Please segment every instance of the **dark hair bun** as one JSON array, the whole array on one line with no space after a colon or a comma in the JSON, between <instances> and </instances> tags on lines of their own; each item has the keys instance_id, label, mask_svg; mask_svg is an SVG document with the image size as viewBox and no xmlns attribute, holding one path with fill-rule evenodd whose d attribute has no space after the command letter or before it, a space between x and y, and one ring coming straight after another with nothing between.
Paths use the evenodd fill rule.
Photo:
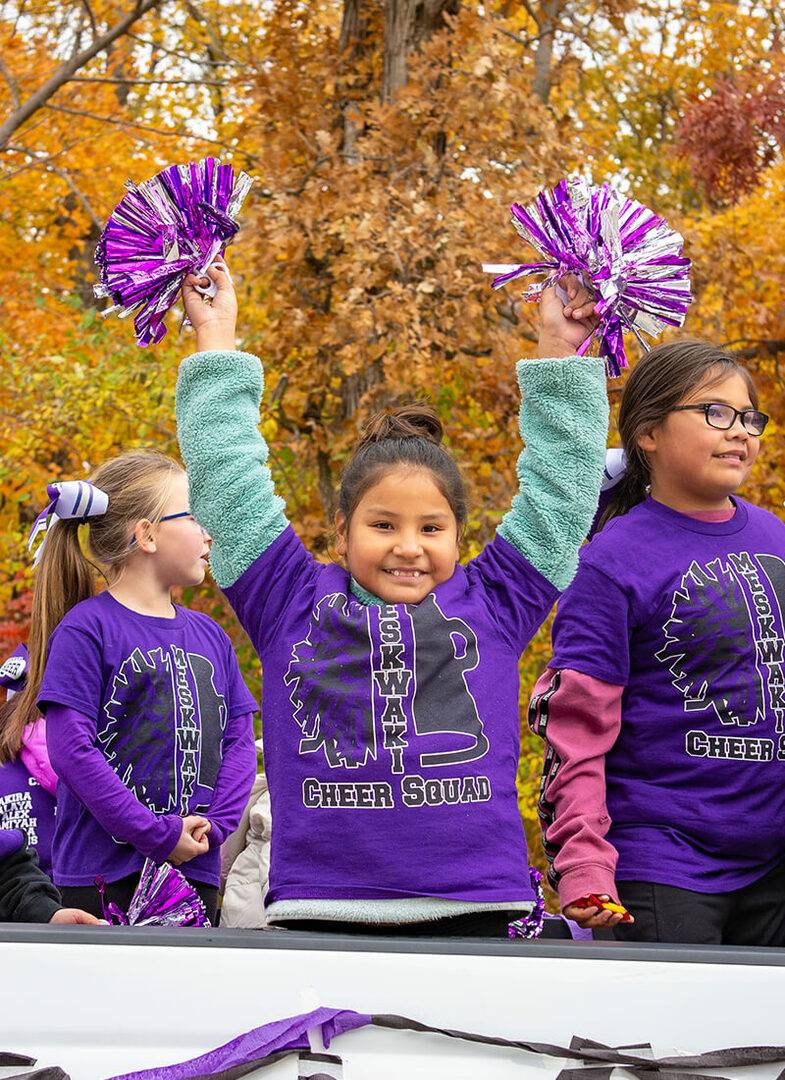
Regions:
<instances>
[{"instance_id":1,"label":"dark hair bun","mask_svg":"<svg viewBox=\"0 0 785 1080\"><path fill-rule=\"evenodd\" d=\"M362 428L357 449L367 444L392 439L422 438L439 446L443 440L443 424L432 407L425 404L412 403L405 405L388 408L372 414Z\"/></svg>"}]
</instances>

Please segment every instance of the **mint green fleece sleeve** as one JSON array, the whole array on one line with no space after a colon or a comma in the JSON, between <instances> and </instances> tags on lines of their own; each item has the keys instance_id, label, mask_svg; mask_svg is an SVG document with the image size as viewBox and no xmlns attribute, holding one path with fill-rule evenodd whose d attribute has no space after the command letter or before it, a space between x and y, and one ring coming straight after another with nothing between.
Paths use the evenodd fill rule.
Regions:
<instances>
[{"instance_id":1,"label":"mint green fleece sleeve","mask_svg":"<svg viewBox=\"0 0 785 1080\"><path fill-rule=\"evenodd\" d=\"M522 399L519 417L520 430L525 446L516 463L519 489L499 527L498 533L516 548L558 589L566 588L576 572L579 551L596 512L604 463L608 424L608 405L604 362L600 358L571 357L520 361L516 368Z\"/></svg>"},{"instance_id":2,"label":"mint green fleece sleeve","mask_svg":"<svg viewBox=\"0 0 785 1080\"><path fill-rule=\"evenodd\" d=\"M234 583L287 526L283 500L276 495L268 464L268 446L258 430L259 407L263 389L263 368L258 358L240 351L195 353L180 365L176 396L177 427L180 450L188 472L191 511L212 536L211 569L218 584L224 588Z\"/></svg>"}]
</instances>

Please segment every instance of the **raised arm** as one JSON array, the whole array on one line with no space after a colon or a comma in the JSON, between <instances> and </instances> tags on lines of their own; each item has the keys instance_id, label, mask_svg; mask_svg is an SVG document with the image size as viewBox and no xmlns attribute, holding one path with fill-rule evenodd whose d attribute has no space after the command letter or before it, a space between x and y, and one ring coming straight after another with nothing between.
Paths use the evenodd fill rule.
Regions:
<instances>
[{"instance_id":1,"label":"raised arm","mask_svg":"<svg viewBox=\"0 0 785 1080\"><path fill-rule=\"evenodd\" d=\"M197 280L190 278L183 291L186 309L197 334L197 352L182 363L177 384L177 427L181 452L188 471L191 509L199 522L208 530L214 540L210 566L217 583L225 588L233 584L287 527L283 500L276 495L268 464L268 446L258 430L259 406L263 390L263 368L257 356L235 350L236 295L227 271L213 266L208 272L219 288L211 306L206 305L193 287Z\"/></svg>"},{"instance_id":2,"label":"raised arm","mask_svg":"<svg viewBox=\"0 0 785 1080\"><path fill-rule=\"evenodd\" d=\"M604 364L601 359L577 357L574 353L593 325L593 305L584 290L578 290L574 282L566 283L574 299L565 306L552 288L544 291L541 306L541 326L537 359L520 361L516 367L522 399L519 417L520 432L526 445L517 462L519 489L499 527L499 534L518 549L556 588L565 589L575 574L579 549L588 533L597 507L607 439L608 411Z\"/></svg>"}]
</instances>

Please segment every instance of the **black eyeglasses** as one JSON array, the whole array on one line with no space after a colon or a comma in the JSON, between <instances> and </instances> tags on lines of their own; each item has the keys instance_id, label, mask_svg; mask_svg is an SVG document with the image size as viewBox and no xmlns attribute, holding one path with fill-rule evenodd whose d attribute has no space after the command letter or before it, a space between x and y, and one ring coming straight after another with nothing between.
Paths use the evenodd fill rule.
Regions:
<instances>
[{"instance_id":1,"label":"black eyeglasses","mask_svg":"<svg viewBox=\"0 0 785 1080\"><path fill-rule=\"evenodd\" d=\"M763 412L753 409L738 410L727 404L721 403L704 403L700 404L675 406L671 411L685 411L690 410L703 412L707 424L717 429L728 430L734 426L737 417L741 418L742 425L749 434L759 437L763 435L770 417Z\"/></svg>"},{"instance_id":2,"label":"black eyeglasses","mask_svg":"<svg viewBox=\"0 0 785 1080\"><path fill-rule=\"evenodd\" d=\"M193 518L192 512L189 510L166 515L158 519L158 524L168 521L177 519L188 518L192 520L199 528L204 535L208 532ZM135 537L130 540L129 548L135 547L136 541Z\"/></svg>"}]
</instances>

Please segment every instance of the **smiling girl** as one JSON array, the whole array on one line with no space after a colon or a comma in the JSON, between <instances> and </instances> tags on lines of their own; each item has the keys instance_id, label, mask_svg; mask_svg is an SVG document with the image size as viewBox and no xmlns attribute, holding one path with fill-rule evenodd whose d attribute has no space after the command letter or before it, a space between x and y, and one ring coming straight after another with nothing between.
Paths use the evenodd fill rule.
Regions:
<instances>
[{"instance_id":1,"label":"smiling girl","mask_svg":"<svg viewBox=\"0 0 785 1080\"><path fill-rule=\"evenodd\" d=\"M534 689L529 722L547 743L541 813L553 878L565 913L593 929L611 928L618 938L675 942L785 945L785 788L782 763L785 759L785 528L779 518L735 496L756 459L768 419L760 410L750 374L729 355L711 344L684 341L657 347L636 366L624 389L618 422L628 469L613 495L603 528L583 551L577 576L561 600L553 630L553 661ZM622 923L620 913L576 906L592 895L626 905L636 922Z\"/></svg>"},{"instance_id":2,"label":"smiling girl","mask_svg":"<svg viewBox=\"0 0 785 1080\"><path fill-rule=\"evenodd\" d=\"M257 357L234 351L236 299L223 267L209 270L219 292L209 307L188 283L183 295L200 351L182 364L178 386L178 432L196 512L215 538L211 567L262 658L265 761L272 802L273 829L267 919L287 926L506 936L508 922L529 910L533 897L515 785L519 747L518 658L575 570L578 549L596 508L608 426L603 363L573 356L594 311L573 286L574 318L549 289L544 298L539 358L518 364L527 447L518 464L519 490L493 541L464 567L457 560L468 506L459 470L441 443L441 422L427 406L406 406L371 418L344 472L335 523L340 563L320 564L307 552L287 520L266 464L269 450L257 431L263 371Z\"/></svg>"}]
</instances>

